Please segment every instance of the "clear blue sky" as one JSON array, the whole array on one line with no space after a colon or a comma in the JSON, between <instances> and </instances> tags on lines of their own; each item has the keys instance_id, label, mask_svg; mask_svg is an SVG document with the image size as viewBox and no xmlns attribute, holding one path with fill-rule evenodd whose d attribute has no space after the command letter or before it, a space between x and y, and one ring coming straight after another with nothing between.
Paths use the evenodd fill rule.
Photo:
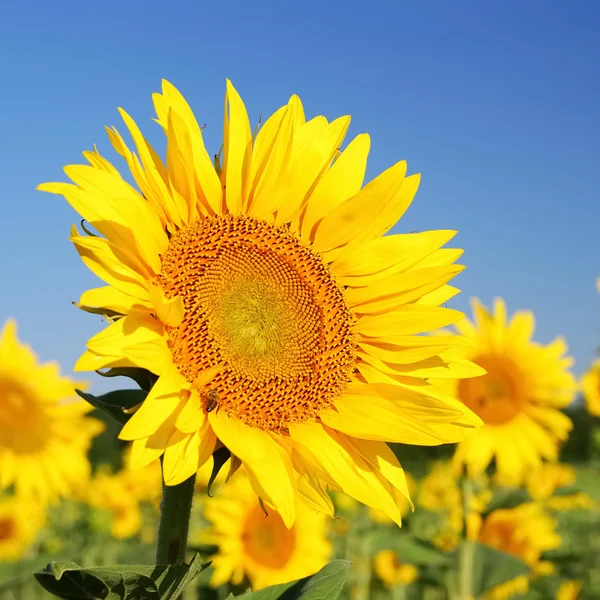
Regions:
<instances>
[{"instance_id":1,"label":"clear blue sky","mask_svg":"<svg viewBox=\"0 0 600 600\"><path fill-rule=\"evenodd\" d=\"M0 142L2 230L0 237L0 322L10 316L18 318L20 333L44 359L58 359L69 373L87 338L102 326L99 318L81 313L70 304L82 291L97 284L67 240L69 227L77 217L63 199L33 191L38 182L63 179L62 165L82 161L81 152L96 143L101 151L112 156L103 126L121 125L116 106L127 108L154 140L159 140L159 127L152 123L151 93L159 90L161 78L167 78L182 90L206 127L207 143L216 151L221 133L225 77L231 78L245 100L253 121L284 103L293 92L301 96L308 116L352 114L351 135L367 131L372 137L369 178L399 159L407 158L410 172L422 172L422 185L414 204L395 231L457 228L456 244L464 248L467 271L456 280L463 292L451 305L466 310L473 294L489 304L495 295L505 296L509 309L532 308L537 316L536 338L543 342L564 333L576 360L577 374L586 368L600 342L600 296L594 286L600 271L600 38L600 5L596 2L508 1L430 2L204 2L106 1L95 3L77 1L3 3L0 13L1 92L0 97Z\"/></svg>"}]
</instances>

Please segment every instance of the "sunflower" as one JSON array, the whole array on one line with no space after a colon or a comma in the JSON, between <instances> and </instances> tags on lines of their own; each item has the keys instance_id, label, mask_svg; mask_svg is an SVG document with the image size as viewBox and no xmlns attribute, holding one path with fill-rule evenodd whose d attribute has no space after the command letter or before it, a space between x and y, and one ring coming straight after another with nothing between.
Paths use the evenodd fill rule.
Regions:
<instances>
[{"instance_id":1,"label":"sunflower","mask_svg":"<svg viewBox=\"0 0 600 600\"><path fill-rule=\"evenodd\" d=\"M525 486L530 497L535 500L541 500L550 498L559 488L570 486L574 484L576 477L575 471L573 467L567 464L557 463L544 463L529 473L526 478L525 482Z\"/></svg>"},{"instance_id":2,"label":"sunflower","mask_svg":"<svg viewBox=\"0 0 600 600\"><path fill-rule=\"evenodd\" d=\"M0 562L7 561L14 561L20 559L34 542L45 521L45 513L44 509L27 497L5 496L0 498Z\"/></svg>"},{"instance_id":3,"label":"sunflower","mask_svg":"<svg viewBox=\"0 0 600 600\"><path fill-rule=\"evenodd\" d=\"M590 414L596 416L600 416L600 360L597 360L592 366L582 377L581 382L581 386L585 400L587 409Z\"/></svg>"},{"instance_id":4,"label":"sunflower","mask_svg":"<svg viewBox=\"0 0 600 600\"><path fill-rule=\"evenodd\" d=\"M474 342L474 347L463 350L460 355L475 362L488 372L484 376L456 381L449 392L455 392L462 402L481 417L486 426L473 431L458 447L454 457L455 467L467 466L471 477L482 473L495 456L498 476L507 483L519 483L528 470L539 465L542 458L553 460L557 458L558 444L567 438L572 425L570 420L560 409L566 407L573 400L577 385L569 369L574 360L565 355L567 348L562 338L557 338L545 347L530 340L534 329L534 315L528 311L519 311L507 322L505 302L501 299L496 299L492 314L475 299L473 305L475 324L466 319L456 325L457 331Z\"/></svg>"},{"instance_id":5,"label":"sunflower","mask_svg":"<svg viewBox=\"0 0 600 600\"><path fill-rule=\"evenodd\" d=\"M483 521L478 537L479 542L493 548L518 557L530 567L534 573L548 573L551 569L552 564L541 560L542 553L559 547L562 539L556 532L557 522L546 514L540 505L533 503L526 503L511 509L501 509L493 511ZM500 600L526 591L528 587L529 576L520 576L491 590L488 597L494 600Z\"/></svg>"},{"instance_id":6,"label":"sunflower","mask_svg":"<svg viewBox=\"0 0 600 600\"><path fill-rule=\"evenodd\" d=\"M414 565L402 562L393 550L387 549L379 552L375 555L374 562L374 570L377 575L387 587L403 586L408 585L416 580L418 576L418 570Z\"/></svg>"},{"instance_id":7,"label":"sunflower","mask_svg":"<svg viewBox=\"0 0 600 600\"><path fill-rule=\"evenodd\" d=\"M38 364L36 356L29 347L18 341L15 321L9 320L0 333L0 490L14 485L19 496L34 496L36 501L47 502L62 496L68 496L89 477L90 467L87 454L92 438L103 430L103 423L85 415L93 409L84 401L75 400L74 387L84 388L85 384L59 375L58 365L54 363Z\"/></svg>"},{"instance_id":8,"label":"sunflower","mask_svg":"<svg viewBox=\"0 0 600 600\"><path fill-rule=\"evenodd\" d=\"M567 580L562 582L557 592L556 596L556 600L578 600L582 586L581 583L575 580Z\"/></svg>"},{"instance_id":9,"label":"sunflower","mask_svg":"<svg viewBox=\"0 0 600 600\"><path fill-rule=\"evenodd\" d=\"M205 517L211 524L209 530L201 534L204 541L218 546L218 553L212 558L213 574L210 585L217 587L228 581L238 585L247 576L254 590L304 577L313 574L325 565L331 553L331 545L327 538L327 517L322 513L318 513L301 503L297 507L297 519L292 527L288 528L278 513L261 507L245 473L240 470L219 495L205 502Z\"/></svg>"},{"instance_id":10,"label":"sunflower","mask_svg":"<svg viewBox=\"0 0 600 600\"><path fill-rule=\"evenodd\" d=\"M167 137L165 164L149 144L130 115L120 110L138 152L131 151L115 128L107 130L113 146L126 161L138 188L134 189L98 151L83 153L90 165L70 165L64 170L74 184L46 183L39 189L63 195L95 230L80 234L74 226L71 239L85 264L109 285L84 292L79 305L109 315L113 322L90 340L75 369L82 371L125 366L147 369L159 377L145 401L121 431L120 438L133 441L132 465L144 466L164 454L163 473L166 485L175 485L192 476L214 451L218 440L243 462L255 492L291 526L294 522L297 493L328 514L333 509L326 489L341 490L400 522L399 500L408 495L403 469L385 442L434 445L462 440L465 430L481 423L467 407L428 383L427 377L468 377L483 371L475 365L453 357L452 349L467 342L460 336L417 335L461 320L462 313L440 306L459 291L446 283L464 267L453 264L462 251L441 248L456 232L438 231L384 236L410 205L419 185L419 175L406 176L406 162L398 162L362 188L370 138L361 133L340 151L350 120L344 116L329 123L322 115L306 121L300 100L295 95L252 134L245 106L229 80L226 86L223 147L213 163L204 145L202 131L184 97L165 80L160 94L153 95L158 122Z\"/></svg>"}]
</instances>

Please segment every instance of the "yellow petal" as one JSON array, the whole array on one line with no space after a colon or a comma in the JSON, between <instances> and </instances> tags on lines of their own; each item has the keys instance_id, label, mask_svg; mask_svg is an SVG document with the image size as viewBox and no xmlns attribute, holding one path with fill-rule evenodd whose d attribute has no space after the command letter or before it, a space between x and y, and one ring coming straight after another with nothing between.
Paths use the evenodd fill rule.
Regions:
<instances>
[{"instance_id":1,"label":"yellow petal","mask_svg":"<svg viewBox=\"0 0 600 600\"><path fill-rule=\"evenodd\" d=\"M365 315L360 318L355 326L356 331L365 336L380 336L391 333L399 335L420 333L437 329L455 323L464 317L463 313L455 310L442 308L416 305L405 305L393 312L376 315Z\"/></svg>"},{"instance_id":2,"label":"yellow petal","mask_svg":"<svg viewBox=\"0 0 600 600\"><path fill-rule=\"evenodd\" d=\"M313 239L315 224L342 202L358 193L363 185L370 145L370 138L368 134L360 134L352 140L330 168L319 181L308 199L306 209L301 222L301 238L307 242Z\"/></svg>"},{"instance_id":3,"label":"yellow petal","mask_svg":"<svg viewBox=\"0 0 600 600\"><path fill-rule=\"evenodd\" d=\"M339 118L328 124L324 117L317 117L299 127L294 136L294 141L287 169L279 180L272 199L273 206L277 211L276 224L284 224L290 222L298 216L312 190L329 167L344 138L350 123L350 116Z\"/></svg>"},{"instance_id":4,"label":"yellow petal","mask_svg":"<svg viewBox=\"0 0 600 600\"><path fill-rule=\"evenodd\" d=\"M296 495L291 462L285 450L266 432L249 427L237 419L230 418L220 411L214 411L209 414L209 421L216 435L226 447L242 461L257 493L266 502L272 505L279 513L288 528L293 525L296 514Z\"/></svg>"},{"instance_id":5,"label":"yellow petal","mask_svg":"<svg viewBox=\"0 0 600 600\"><path fill-rule=\"evenodd\" d=\"M362 439L421 445L435 445L456 441L438 434L428 423L443 422L452 422L461 416L460 412L439 402L393 385L378 384L369 386L365 385L364 394L346 394L335 402L335 409L322 410L319 417L328 426L351 436ZM377 395L377 389L386 394L388 398Z\"/></svg>"},{"instance_id":6,"label":"yellow petal","mask_svg":"<svg viewBox=\"0 0 600 600\"><path fill-rule=\"evenodd\" d=\"M154 340L158 338L162 339L164 335L162 325L147 312L140 310L132 310L129 314L111 324L89 340L87 346L89 350L97 354L114 355L121 355L123 348L129 345L142 343Z\"/></svg>"},{"instance_id":7,"label":"yellow petal","mask_svg":"<svg viewBox=\"0 0 600 600\"><path fill-rule=\"evenodd\" d=\"M150 300L158 318L163 323L172 327L176 327L180 325L183 320L184 314L184 305L183 300L180 296L175 296L171 298L167 298L162 287L152 286L149 293Z\"/></svg>"},{"instance_id":8,"label":"yellow petal","mask_svg":"<svg viewBox=\"0 0 600 600\"><path fill-rule=\"evenodd\" d=\"M74 371L78 372L83 371L94 371L99 369L119 367L136 367L137 365L125 357L114 356L110 355L99 355L89 351L85 351L79 358L74 367Z\"/></svg>"},{"instance_id":9,"label":"yellow petal","mask_svg":"<svg viewBox=\"0 0 600 600\"><path fill-rule=\"evenodd\" d=\"M198 462L199 433L185 434L176 429L171 435L164 453L163 466L164 481L166 485L176 485L184 481L196 473L199 467Z\"/></svg>"},{"instance_id":10,"label":"yellow petal","mask_svg":"<svg viewBox=\"0 0 600 600\"><path fill-rule=\"evenodd\" d=\"M199 395L197 391L193 390L184 405L178 417L175 426L181 431L185 433L191 433L199 431L203 427L206 420L206 415L202 408Z\"/></svg>"},{"instance_id":11,"label":"yellow petal","mask_svg":"<svg viewBox=\"0 0 600 600\"><path fill-rule=\"evenodd\" d=\"M257 218L271 218L277 207L273 203L275 197L273 192L278 188L280 178L290 159L294 136L294 130L298 103L293 96L287 106L277 129L275 130L275 123L269 119L257 136L256 145L258 153L256 159L260 160L261 152L268 152L253 178L248 201L248 214ZM270 145L270 148L263 148Z\"/></svg>"},{"instance_id":12,"label":"yellow petal","mask_svg":"<svg viewBox=\"0 0 600 600\"><path fill-rule=\"evenodd\" d=\"M167 81L162 80L162 95L158 94L153 95L159 123L166 129L168 128L168 118L169 110L175 111L181 119L187 131L191 144L193 156L193 162L196 179L200 193L200 197L205 206L210 208L213 214L221 214L222 194L221 183L212 163L211 159L205 147L201 130L191 108L179 91Z\"/></svg>"},{"instance_id":13,"label":"yellow petal","mask_svg":"<svg viewBox=\"0 0 600 600\"><path fill-rule=\"evenodd\" d=\"M114 249L106 239L79 236L71 238L82 260L91 271L106 282L124 293L148 302L148 291L143 277L123 262L115 253Z\"/></svg>"},{"instance_id":14,"label":"yellow petal","mask_svg":"<svg viewBox=\"0 0 600 600\"><path fill-rule=\"evenodd\" d=\"M168 175L166 170L155 151L151 147L142 134L134 120L122 109L118 109L135 143L143 167L147 185L147 191L151 192L154 200L164 211L169 221L177 226L182 227L188 214L188 210L186 205L172 196L168 183Z\"/></svg>"},{"instance_id":15,"label":"yellow petal","mask_svg":"<svg viewBox=\"0 0 600 600\"><path fill-rule=\"evenodd\" d=\"M249 173L252 150L252 136L246 108L241 98L231 82L227 79L224 112L224 158L221 179L228 211L233 215L241 214L245 199L244 195L246 182Z\"/></svg>"},{"instance_id":16,"label":"yellow petal","mask_svg":"<svg viewBox=\"0 0 600 600\"><path fill-rule=\"evenodd\" d=\"M290 435L295 442L304 446L304 452L310 452L330 477L334 480L341 490L364 504L382 510L398 523L400 523L400 514L390 490L386 488L364 460L353 451L344 443L345 437L317 423L306 422L290 426Z\"/></svg>"},{"instance_id":17,"label":"yellow petal","mask_svg":"<svg viewBox=\"0 0 600 600\"><path fill-rule=\"evenodd\" d=\"M380 280L369 286L362 288L347 288L345 293L348 304L357 314L372 314L389 311L415 301L438 289L464 269L461 264L431 269L418 269L412 270Z\"/></svg>"},{"instance_id":18,"label":"yellow petal","mask_svg":"<svg viewBox=\"0 0 600 600\"><path fill-rule=\"evenodd\" d=\"M386 443L381 442L360 440L349 437L347 441L372 467L380 471L383 476L394 486L409 503L412 510L414 510L414 506L411 500L406 477L404 470L395 455Z\"/></svg>"},{"instance_id":19,"label":"yellow petal","mask_svg":"<svg viewBox=\"0 0 600 600\"><path fill-rule=\"evenodd\" d=\"M419 299L415 301L415 303L423 306L439 307L458 294L460 290L450 285L443 285L438 289L427 293Z\"/></svg>"},{"instance_id":20,"label":"yellow petal","mask_svg":"<svg viewBox=\"0 0 600 600\"><path fill-rule=\"evenodd\" d=\"M357 244L381 236L396 223L411 203L419 185L419 175L414 175L405 179L406 162L402 161L385 171L367 185L356 195L340 204L321 221L316 230L313 246L316 251L330 251L350 243Z\"/></svg>"},{"instance_id":21,"label":"yellow petal","mask_svg":"<svg viewBox=\"0 0 600 600\"><path fill-rule=\"evenodd\" d=\"M330 265L331 270L341 284L354 287L361 287L369 285L383 278L387 278L406 271L419 263L427 256L434 252L453 237L456 232L440 230L409 234L395 234L374 239L360 244L344 247L338 257Z\"/></svg>"},{"instance_id":22,"label":"yellow petal","mask_svg":"<svg viewBox=\"0 0 600 600\"><path fill-rule=\"evenodd\" d=\"M105 286L88 290L81 295L79 302L80 305L95 308L105 308L123 314L127 313L135 307L140 308L150 308L150 303L145 303L138 299L122 292L111 286Z\"/></svg>"},{"instance_id":23,"label":"yellow petal","mask_svg":"<svg viewBox=\"0 0 600 600\"><path fill-rule=\"evenodd\" d=\"M174 365L158 378L139 410L135 412L131 418L124 426L119 435L120 440L133 440L151 436L173 413L186 399L188 393L186 389L186 382Z\"/></svg>"}]
</instances>

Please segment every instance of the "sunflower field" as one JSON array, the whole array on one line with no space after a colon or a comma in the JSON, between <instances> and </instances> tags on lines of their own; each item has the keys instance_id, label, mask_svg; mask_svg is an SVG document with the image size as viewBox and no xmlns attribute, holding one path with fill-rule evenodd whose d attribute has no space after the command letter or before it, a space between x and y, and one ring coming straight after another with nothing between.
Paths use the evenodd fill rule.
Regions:
<instances>
[{"instance_id":1,"label":"sunflower field","mask_svg":"<svg viewBox=\"0 0 600 600\"><path fill-rule=\"evenodd\" d=\"M120 108L125 130L106 129L115 154L108 159L95 149L83 152L86 163L65 166L67 182L40 183L39 190L63 197L80 216L69 237L85 266L98 278L99 286L82 292L75 306L100 322L75 366L82 380L65 377L56 363L43 363L20 336L15 320L5 320L0 336L0 600L223 600L241 597L247 600L500 600L516 598L571 600L600 598L600 362L577 382L565 339L536 343L534 315L526 309L510 314L500 297L489 308L474 298L469 316L451 308L462 250L446 246L457 232L447 230L389 233L414 200L421 179L401 160L364 184L370 138L366 133L345 141L350 118L307 117L297 95L254 128L236 88L227 80L222 147L208 150L191 107L175 86L165 81L153 96L155 125L165 134L164 156L153 148L134 120ZM91 393L91 382L112 388L105 394Z\"/></svg>"}]
</instances>

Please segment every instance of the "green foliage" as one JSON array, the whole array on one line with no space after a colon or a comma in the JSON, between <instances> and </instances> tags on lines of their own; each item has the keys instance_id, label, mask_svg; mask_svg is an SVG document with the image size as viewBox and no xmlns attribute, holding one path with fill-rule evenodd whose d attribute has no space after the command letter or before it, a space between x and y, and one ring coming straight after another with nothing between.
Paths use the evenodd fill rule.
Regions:
<instances>
[{"instance_id":1,"label":"green foliage","mask_svg":"<svg viewBox=\"0 0 600 600\"><path fill-rule=\"evenodd\" d=\"M348 575L349 561L336 560L329 563L314 575L289 583L272 586L256 592L249 592L237 597L246 600L336 600L341 594ZM230 595L227 600L233 599L234 595Z\"/></svg>"},{"instance_id":2,"label":"green foliage","mask_svg":"<svg viewBox=\"0 0 600 600\"><path fill-rule=\"evenodd\" d=\"M95 396L77 389L76 393L94 407L101 410L111 417L122 426L128 421L131 415L124 411L131 409L144 401L148 393L142 389L121 390L110 392L101 396Z\"/></svg>"},{"instance_id":3,"label":"green foliage","mask_svg":"<svg viewBox=\"0 0 600 600\"><path fill-rule=\"evenodd\" d=\"M494 587L512 580L522 575L530 574L530 569L527 564L517 557L476 542L462 542L470 545L473 552L473 565L471 583L471 589L474 597L480 596ZM459 570L458 560L464 547L462 546L454 553L455 567L455 573Z\"/></svg>"},{"instance_id":4,"label":"green foliage","mask_svg":"<svg viewBox=\"0 0 600 600\"><path fill-rule=\"evenodd\" d=\"M202 563L197 554L189 564L183 564L166 566L148 565L118 565L85 569L72 562L52 562L43 570L35 573L35 578L47 591L64 600L176 600L183 591L200 572L209 565Z\"/></svg>"}]
</instances>

